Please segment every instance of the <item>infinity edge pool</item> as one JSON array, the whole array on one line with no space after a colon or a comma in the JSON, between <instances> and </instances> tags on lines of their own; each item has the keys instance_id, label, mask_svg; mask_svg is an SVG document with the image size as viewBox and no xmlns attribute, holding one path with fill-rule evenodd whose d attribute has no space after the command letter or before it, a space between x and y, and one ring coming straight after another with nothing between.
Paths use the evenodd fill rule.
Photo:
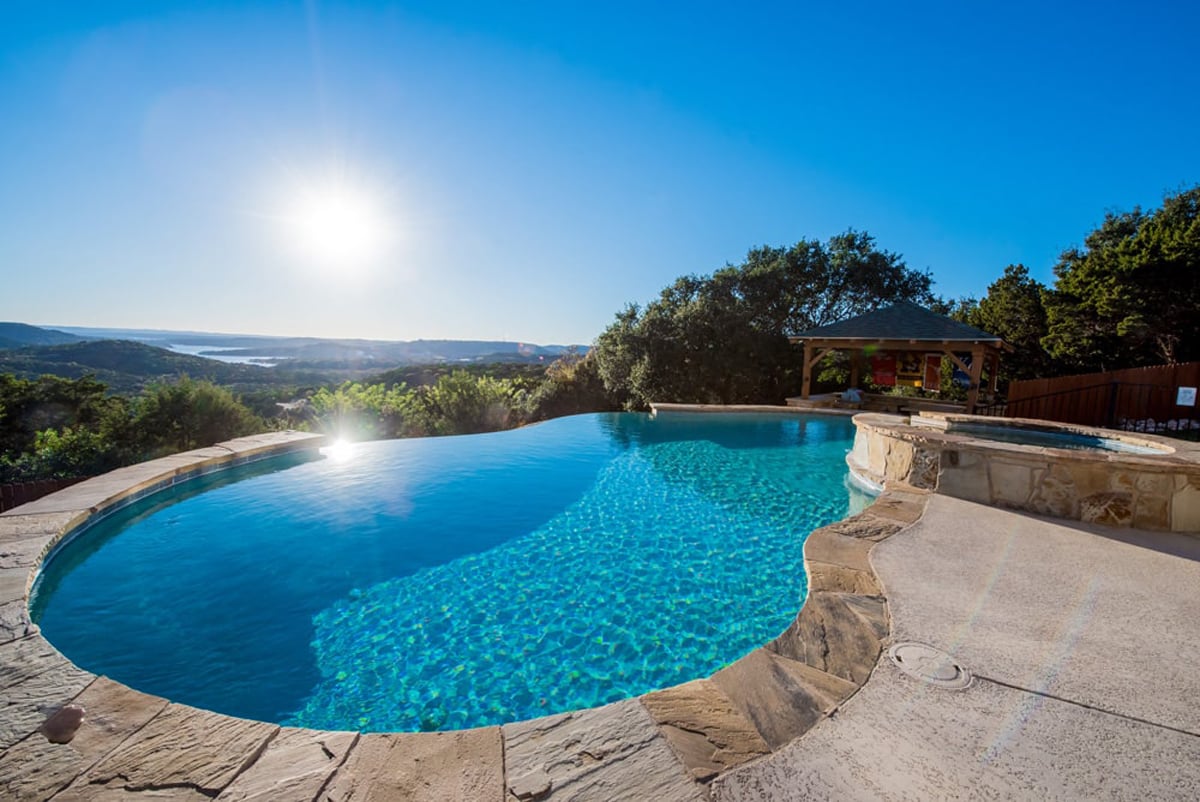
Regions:
<instances>
[{"instance_id":1,"label":"infinity edge pool","mask_svg":"<svg viewBox=\"0 0 1200 802\"><path fill-rule=\"evenodd\" d=\"M114 471L0 515L0 538L5 558L0 567L0 683L15 700L0 714L0 746L13 761L42 740L36 731L50 712L72 702L88 709L82 731L90 733L88 721L103 721L109 737L91 770L77 761L40 767L43 780L50 782L58 771L71 788L189 784L215 792L287 777L322 788L355 787L365 776L395 783L434 773L436 788L495 787L477 798L535 798L543 778L538 755L574 742L582 752L600 752L593 739L629 741L640 753L659 754L646 780L656 776L683 795L722 772L779 748L807 730L857 691L869 676L889 630L885 598L867 559L871 546L920 518L924 497L920 492L894 491L881 496L867 511L812 532L804 548L810 595L792 625L777 638L709 677L600 707L499 726L449 732L358 735L289 728L228 717L150 697L77 668L56 651L29 620L28 593L41 564L52 549L87 526L90 520L161 489L204 473L283 453L320 447L322 437L290 432L246 438ZM623 771L619 754L600 758L613 771ZM80 744L96 751L101 746L89 740ZM391 751L402 743L404 756Z\"/></svg>"}]
</instances>

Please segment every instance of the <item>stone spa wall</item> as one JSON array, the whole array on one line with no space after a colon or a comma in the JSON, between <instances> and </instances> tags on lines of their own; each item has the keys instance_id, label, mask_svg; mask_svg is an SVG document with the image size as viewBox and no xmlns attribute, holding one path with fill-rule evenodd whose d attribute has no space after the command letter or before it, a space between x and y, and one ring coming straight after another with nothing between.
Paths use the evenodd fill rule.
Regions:
<instances>
[{"instance_id":1,"label":"stone spa wall","mask_svg":"<svg viewBox=\"0 0 1200 802\"><path fill-rule=\"evenodd\" d=\"M855 479L877 487L896 482L966 500L1044 515L1118 527L1200 533L1200 444L1149 436L1018 419L933 415L917 421L931 425L914 425L909 417L864 413L854 418L857 430L854 446L846 460ZM1152 454L1058 448L1000 442L953 429L956 423L1059 431L1103 438L1162 450Z\"/></svg>"}]
</instances>

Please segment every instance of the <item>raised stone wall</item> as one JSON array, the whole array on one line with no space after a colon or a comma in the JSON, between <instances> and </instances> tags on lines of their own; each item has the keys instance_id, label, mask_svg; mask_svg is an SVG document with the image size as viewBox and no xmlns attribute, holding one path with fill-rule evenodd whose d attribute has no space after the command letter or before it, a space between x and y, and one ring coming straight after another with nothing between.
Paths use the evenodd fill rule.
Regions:
<instances>
[{"instance_id":1,"label":"raised stone wall","mask_svg":"<svg viewBox=\"0 0 1200 802\"><path fill-rule=\"evenodd\" d=\"M1194 533L1200 533L1200 445L1150 436L1065 427L1065 431L1098 435L1162 447L1162 454L1142 454L1029 446L989 440L953 431L912 425L908 417L867 414L855 416L857 431L854 446L846 461L859 478L880 486L892 481L966 500L1051 516L1111 526ZM1016 421L1016 425L1025 424L1047 428L1046 422ZM997 419L976 419L996 426Z\"/></svg>"}]
</instances>

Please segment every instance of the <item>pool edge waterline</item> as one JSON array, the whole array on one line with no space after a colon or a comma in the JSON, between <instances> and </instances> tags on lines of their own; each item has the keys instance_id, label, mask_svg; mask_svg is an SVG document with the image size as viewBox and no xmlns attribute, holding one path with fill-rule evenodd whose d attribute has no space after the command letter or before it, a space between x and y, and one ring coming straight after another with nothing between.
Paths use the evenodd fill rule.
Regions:
<instances>
[{"instance_id":1,"label":"pool edge waterline","mask_svg":"<svg viewBox=\"0 0 1200 802\"><path fill-rule=\"evenodd\" d=\"M783 634L708 677L606 705L547 717L582 725L618 708L653 727L687 765L699 760L684 743L672 741L673 721L689 713L716 717L717 722L692 722L701 728L748 730L758 745L742 755L741 763L779 747L816 723L827 710L840 704L866 682L889 628L886 602L866 556L873 545L920 518L924 495L900 491L885 494L864 512L813 531L804 546L804 564L809 577L809 595L791 624ZM32 732L42 723L43 711L71 702L99 684L116 685L75 667L41 636L29 619L29 592L46 559L58 548L107 515L154 492L206 473L299 450L320 448L325 438L303 433L277 433L238 440L121 469L2 514L0 522L5 547L21 554L14 567L3 569L12 588L13 572L25 572L24 590L17 599L2 599L3 606L20 605L19 621L4 631L0 664L35 662L39 675L57 677L36 694L37 703L6 710L5 730ZM469 730L395 734L407 738L451 738L507 728L518 734L541 718ZM794 699L789 710L763 709L763 699L772 696ZM245 721L180 705L169 706L232 722ZM842 648L851 642L868 644L868 648ZM820 636L811 620L821 618ZM288 730L318 735L321 730ZM696 698L706 700L697 714ZM837 627L853 630L838 637ZM691 766L699 778L703 767ZM263 724L277 733L278 725Z\"/></svg>"}]
</instances>

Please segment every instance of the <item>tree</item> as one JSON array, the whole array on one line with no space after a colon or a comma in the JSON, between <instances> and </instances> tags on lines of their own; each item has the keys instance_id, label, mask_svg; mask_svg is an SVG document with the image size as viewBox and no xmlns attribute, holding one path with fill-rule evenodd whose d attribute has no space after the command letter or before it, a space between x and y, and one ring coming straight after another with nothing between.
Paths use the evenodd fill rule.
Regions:
<instances>
[{"instance_id":1,"label":"tree","mask_svg":"<svg viewBox=\"0 0 1200 802\"><path fill-rule=\"evenodd\" d=\"M98 432L81 427L64 427L61 432L51 428L37 433L32 451L12 460L6 456L0 457L0 481L29 481L41 479L66 479L95 475L115 468L122 464L118 450Z\"/></svg>"},{"instance_id":2,"label":"tree","mask_svg":"<svg viewBox=\"0 0 1200 802\"><path fill-rule=\"evenodd\" d=\"M1013 356L1001 360L1000 379L1005 383L1013 379L1039 378L1054 375L1058 372L1055 360L1041 345L1048 332L1047 314L1044 303L1047 287L1029 276L1028 269L1022 264L1007 266L1002 277L989 285L986 296L965 310L964 321L1001 338L1015 350Z\"/></svg>"},{"instance_id":3,"label":"tree","mask_svg":"<svg viewBox=\"0 0 1200 802\"><path fill-rule=\"evenodd\" d=\"M21 453L31 451L38 433L50 429L60 429L64 427L98 427L107 416L122 413L124 400L107 396L107 386L90 375L75 380L47 375L34 380L24 380L9 374L0 374L0 453Z\"/></svg>"},{"instance_id":4,"label":"tree","mask_svg":"<svg viewBox=\"0 0 1200 802\"><path fill-rule=\"evenodd\" d=\"M1166 362L1190 361L1200 358L1200 185L1165 197L1162 208L1145 214L1139 207L1128 213L1109 213L1100 227L1085 238L1084 246L1064 252L1055 268L1055 289L1045 297L1049 332L1042 342L1050 353L1076 371L1108 370Z\"/></svg>"},{"instance_id":5,"label":"tree","mask_svg":"<svg viewBox=\"0 0 1200 802\"><path fill-rule=\"evenodd\" d=\"M140 436L144 452L148 455L170 453L208 446L221 441L260 432L267 428L265 422L240 403L229 390L206 381L194 381L184 375L177 383L155 385L148 389L138 403L133 425Z\"/></svg>"},{"instance_id":6,"label":"tree","mask_svg":"<svg viewBox=\"0 0 1200 802\"><path fill-rule=\"evenodd\" d=\"M790 247L762 247L751 250L742 265L729 265L709 276L682 276L643 309L633 304L625 309L597 340L594 348L598 371L609 393L629 408L643 408L652 400L710 403L778 402L795 387L798 358L786 335L833 322L901 300L932 303L930 274L908 269L898 255L876 249L874 239L865 233L849 231L824 242L804 239Z\"/></svg>"},{"instance_id":7,"label":"tree","mask_svg":"<svg viewBox=\"0 0 1200 802\"><path fill-rule=\"evenodd\" d=\"M403 383L390 388L382 383L368 385L347 381L335 389L321 388L309 398L318 427L325 432L352 440L366 440L390 437L398 437L410 434L413 427L412 391Z\"/></svg>"},{"instance_id":8,"label":"tree","mask_svg":"<svg viewBox=\"0 0 1200 802\"><path fill-rule=\"evenodd\" d=\"M593 352L581 356L575 348L571 348L546 369L544 380L529 394L529 415L533 421L587 412L609 411L618 408L607 392Z\"/></svg>"}]
</instances>

